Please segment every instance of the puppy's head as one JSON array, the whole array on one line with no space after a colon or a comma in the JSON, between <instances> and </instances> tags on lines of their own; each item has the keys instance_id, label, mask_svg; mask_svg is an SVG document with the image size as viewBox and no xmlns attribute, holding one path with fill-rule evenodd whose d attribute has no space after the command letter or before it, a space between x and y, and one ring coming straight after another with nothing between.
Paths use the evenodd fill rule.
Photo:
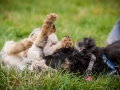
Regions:
<instances>
[{"instance_id":1,"label":"puppy's head","mask_svg":"<svg viewBox=\"0 0 120 90\"><path fill-rule=\"evenodd\" d=\"M58 69L60 67L65 70L68 70L70 67L71 63L69 59L69 58L73 52L75 50L71 47L65 48L66 47L58 49L52 54L47 56L42 57L46 60L46 65L50 66L55 69Z\"/></svg>"},{"instance_id":2,"label":"puppy's head","mask_svg":"<svg viewBox=\"0 0 120 90\"><path fill-rule=\"evenodd\" d=\"M83 38L80 42L79 40L76 44L75 42L75 47L74 48L79 52L80 52L85 49L89 50L96 46L95 41L91 38L85 37L87 38Z\"/></svg>"}]
</instances>

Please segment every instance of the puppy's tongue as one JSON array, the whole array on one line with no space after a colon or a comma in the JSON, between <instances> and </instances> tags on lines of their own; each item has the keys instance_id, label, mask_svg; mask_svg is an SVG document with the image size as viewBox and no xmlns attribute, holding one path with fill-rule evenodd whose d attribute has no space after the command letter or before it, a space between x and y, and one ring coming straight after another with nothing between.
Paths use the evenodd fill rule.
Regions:
<instances>
[{"instance_id":1,"label":"puppy's tongue","mask_svg":"<svg viewBox=\"0 0 120 90\"><path fill-rule=\"evenodd\" d=\"M88 76L84 79L87 81L92 81L92 77L90 76Z\"/></svg>"}]
</instances>

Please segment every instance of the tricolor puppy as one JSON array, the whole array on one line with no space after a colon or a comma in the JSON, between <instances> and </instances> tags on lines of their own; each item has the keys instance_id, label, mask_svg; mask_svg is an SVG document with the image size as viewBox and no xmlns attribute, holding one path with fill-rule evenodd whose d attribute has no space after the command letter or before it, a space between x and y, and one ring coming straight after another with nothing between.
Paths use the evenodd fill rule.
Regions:
<instances>
[{"instance_id":1,"label":"tricolor puppy","mask_svg":"<svg viewBox=\"0 0 120 90\"><path fill-rule=\"evenodd\" d=\"M86 73L87 75L91 75L91 73L98 73L98 74L104 71L108 72L110 74L120 74L120 41L118 41L106 47L100 47L96 46L95 41L93 39L89 38L84 38L83 40L76 42L73 48L62 48L58 50L51 55L45 56L44 59L46 60L46 64L48 65L52 65L50 66L55 69L59 68L56 66L58 66L64 69L64 70L68 70L70 72L77 73L75 72L80 72L80 74L82 74Z\"/></svg>"}]
</instances>

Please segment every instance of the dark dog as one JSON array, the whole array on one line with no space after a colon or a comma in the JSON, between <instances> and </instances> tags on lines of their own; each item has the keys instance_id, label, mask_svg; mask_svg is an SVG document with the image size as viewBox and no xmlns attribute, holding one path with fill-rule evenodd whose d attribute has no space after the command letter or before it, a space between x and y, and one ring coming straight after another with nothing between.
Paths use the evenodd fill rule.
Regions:
<instances>
[{"instance_id":1,"label":"dark dog","mask_svg":"<svg viewBox=\"0 0 120 90\"><path fill-rule=\"evenodd\" d=\"M118 41L106 47L97 47L94 40L90 38L85 38L81 41L77 42L73 48L63 48L58 50L51 55L47 56L44 57L45 61L46 59L46 64L51 66L51 67L56 69L58 65L59 66L61 67L65 70L69 70L69 71L74 73L79 72L81 73L79 74L84 74L88 69L92 69L91 70L89 73L92 71L94 73L98 73L98 74L104 71L104 70L109 72L109 69L112 70L109 65L109 62L108 65L106 64L108 61L109 59L111 63L115 65L115 68L113 68L119 72L120 64L120 41ZM105 63L103 59L103 55L105 55L106 56L108 60L106 62L106 63ZM91 66L90 61L93 61L94 62Z\"/></svg>"}]
</instances>

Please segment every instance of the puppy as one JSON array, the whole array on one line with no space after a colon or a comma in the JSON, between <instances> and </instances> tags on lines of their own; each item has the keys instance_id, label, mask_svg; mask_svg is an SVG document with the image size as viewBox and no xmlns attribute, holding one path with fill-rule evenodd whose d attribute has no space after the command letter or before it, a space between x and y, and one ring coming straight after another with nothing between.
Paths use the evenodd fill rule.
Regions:
<instances>
[{"instance_id":1,"label":"puppy","mask_svg":"<svg viewBox=\"0 0 120 90\"><path fill-rule=\"evenodd\" d=\"M49 68L45 63L44 59L43 61L43 56L50 55L57 49L64 47L68 47L70 46L66 43L66 39L68 39L65 37L59 42L56 35L53 33L57 30L56 29L54 22L56 21L57 17L57 15L53 13L52 13L48 15L47 16L43 23L41 30L40 28L35 29L29 36L29 37L25 39L18 42L12 41L7 41L4 45L1 51L1 54L2 64L6 66L11 67L11 66L18 69L19 70L23 70L28 67L28 70L32 71L35 70L48 70ZM54 72L54 69L53 70Z\"/></svg>"},{"instance_id":2,"label":"puppy","mask_svg":"<svg viewBox=\"0 0 120 90\"><path fill-rule=\"evenodd\" d=\"M108 62L104 63L103 56L103 55L107 55L106 56L110 62L111 62L116 66L117 66L119 70L117 71L119 74L120 62L120 58L119 56L120 52L119 48L120 50L120 41L118 41L106 47L100 47L96 46L95 41L91 38L84 38L84 39L75 43L74 47L70 48L63 48L58 50L51 55L49 55L43 58L46 60L46 64L49 65L51 65L52 68L56 69L58 64L62 69L67 70L70 72L71 72L75 73L80 72L81 75L86 73L89 74L94 73L98 73L98 74L104 71L109 72L110 67L105 64ZM90 63L92 60L92 64Z\"/></svg>"}]
</instances>

